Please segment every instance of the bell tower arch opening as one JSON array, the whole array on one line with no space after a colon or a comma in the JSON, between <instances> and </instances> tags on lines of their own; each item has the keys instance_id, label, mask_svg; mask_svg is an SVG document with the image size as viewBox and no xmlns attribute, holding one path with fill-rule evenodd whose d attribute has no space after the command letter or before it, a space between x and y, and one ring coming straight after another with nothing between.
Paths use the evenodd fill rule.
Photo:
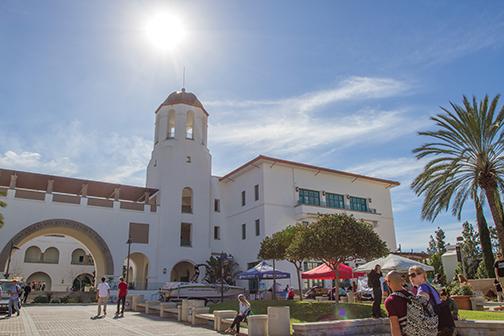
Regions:
<instances>
[{"instance_id":1,"label":"bell tower arch opening","mask_svg":"<svg viewBox=\"0 0 504 336\"><path fill-rule=\"evenodd\" d=\"M94 230L85 224L75 221L67 219L52 219L42 221L32 224L20 231L13 237L9 240L0 253L0 267L5 270L11 251L11 246L20 246L35 238L50 235L64 235L75 239L85 246L90 252L94 260L96 272L96 280L105 275L114 275L114 269L113 258L109 248L104 239Z\"/></svg>"}]
</instances>

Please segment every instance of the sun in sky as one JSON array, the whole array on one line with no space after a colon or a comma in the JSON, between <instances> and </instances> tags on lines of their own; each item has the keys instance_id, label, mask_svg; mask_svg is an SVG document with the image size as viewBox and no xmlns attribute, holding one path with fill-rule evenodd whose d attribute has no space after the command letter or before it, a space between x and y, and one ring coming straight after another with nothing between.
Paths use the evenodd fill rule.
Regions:
<instances>
[{"instance_id":1,"label":"sun in sky","mask_svg":"<svg viewBox=\"0 0 504 336\"><path fill-rule=\"evenodd\" d=\"M187 36L187 31L182 19L175 13L168 11L159 11L147 19L145 26L145 32L147 40L155 47L162 51L174 51L183 43Z\"/></svg>"}]
</instances>

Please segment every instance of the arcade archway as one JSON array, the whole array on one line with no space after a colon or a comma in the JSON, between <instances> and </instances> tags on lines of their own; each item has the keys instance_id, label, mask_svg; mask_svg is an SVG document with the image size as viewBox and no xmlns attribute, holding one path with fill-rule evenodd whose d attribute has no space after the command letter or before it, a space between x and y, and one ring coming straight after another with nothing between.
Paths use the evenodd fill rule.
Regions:
<instances>
[{"instance_id":1,"label":"arcade archway","mask_svg":"<svg viewBox=\"0 0 504 336\"><path fill-rule=\"evenodd\" d=\"M71 237L83 244L90 252L94 260L97 277L98 278L104 275L110 275L114 274L114 268L112 255L106 243L98 233L89 227L79 222L66 219L53 219L35 223L18 232L4 247L0 253L0 266L5 269L11 250L11 246L20 246L37 237L49 235L63 235Z\"/></svg>"},{"instance_id":2,"label":"arcade archway","mask_svg":"<svg viewBox=\"0 0 504 336\"><path fill-rule=\"evenodd\" d=\"M147 289L148 283L148 273L149 261L146 255L140 252L134 252L130 254L130 264L129 277L128 282L132 288L137 289ZM124 273L126 273L127 258L125 260L123 265Z\"/></svg>"},{"instance_id":3,"label":"arcade archway","mask_svg":"<svg viewBox=\"0 0 504 336\"><path fill-rule=\"evenodd\" d=\"M186 261L181 261L174 265L171 272L171 281L176 282L189 282L192 278L195 272L193 263Z\"/></svg>"},{"instance_id":4,"label":"arcade archway","mask_svg":"<svg viewBox=\"0 0 504 336\"><path fill-rule=\"evenodd\" d=\"M33 284L32 288L34 289L32 290L47 291L51 291L52 286L52 282L51 278L47 273L43 272L36 272L32 274L26 279L26 284Z\"/></svg>"}]
</instances>

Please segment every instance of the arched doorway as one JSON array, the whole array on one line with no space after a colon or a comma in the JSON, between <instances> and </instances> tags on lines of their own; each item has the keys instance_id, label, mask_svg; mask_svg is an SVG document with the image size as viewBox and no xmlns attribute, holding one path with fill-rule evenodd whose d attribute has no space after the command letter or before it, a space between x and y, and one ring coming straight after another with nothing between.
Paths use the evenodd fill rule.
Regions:
<instances>
[{"instance_id":1,"label":"arched doorway","mask_svg":"<svg viewBox=\"0 0 504 336\"><path fill-rule=\"evenodd\" d=\"M85 286L89 286L93 285L93 275L86 273L85 273L78 275L74 280L72 285L72 289L75 291L84 291Z\"/></svg>"},{"instance_id":2,"label":"arched doorway","mask_svg":"<svg viewBox=\"0 0 504 336\"><path fill-rule=\"evenodd\" d=\"M129 277L128 282L132 288L137 289L147 289L148 283L148 268L149 262L147 256L140 252L134 252L130 254L130 266ZM126 258L123 265L124 273L126 273L127 260Z\"/></svg>"},{"instance_id":3,"label":"arched doorway","mask_svg":"<svg viewBox=\"0 0 504 336\"><path fill-rule=\"evenodd\" d=\"M73 238L85 246L90 252L95 263L95 268L98 279L105 275L114 275L114 268L112 255L106 243L98 233L89 227L79 222L66 219L52 219L38 222L27 227L15 235L4 247L0 253L0 267L5 268L11 251L10 246L20 246L37 237L48 235L65 235Z\"/></svg>"},{"instance_id":4,"label":"arched doorway","mask_svg":"<svg viewBox=\"0 0 504 336\"><path fill-rule=\"evenodd\" d=\"M26 281L27 284L31 284L33 283L35 287L35 290L46 291L50 291L51 289L52 282L50 277L47 273L43 272L35 272L28 277Z\"/></svg>"},{"instance_id":5,"label":"arched doorway","mask_svg":"<svg viewBox=\"0 0 504 336\"><path fill-rule=\"evenodd\" d=\"M195 271L194 268L194 264L190 262L186 261L181 261L174 265L171 272L171 281L176 282L189 282L193 276Z\"/></svg>"}]
</instances>

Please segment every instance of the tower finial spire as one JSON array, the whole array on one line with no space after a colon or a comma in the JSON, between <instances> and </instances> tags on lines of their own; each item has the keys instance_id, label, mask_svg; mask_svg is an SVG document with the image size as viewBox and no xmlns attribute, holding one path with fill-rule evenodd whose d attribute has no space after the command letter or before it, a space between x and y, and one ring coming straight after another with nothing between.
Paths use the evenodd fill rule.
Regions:
<instances>
[{"instance_id":1,"label":"tower finial spire","mask_svg":"<svg viewBox=\"0 0 504 336\"><path fill-rule=\"evenodd\" d=\"M185 92L185 65L183 68L183 80L182 91Z\"/></svg>"}]
</instances>

